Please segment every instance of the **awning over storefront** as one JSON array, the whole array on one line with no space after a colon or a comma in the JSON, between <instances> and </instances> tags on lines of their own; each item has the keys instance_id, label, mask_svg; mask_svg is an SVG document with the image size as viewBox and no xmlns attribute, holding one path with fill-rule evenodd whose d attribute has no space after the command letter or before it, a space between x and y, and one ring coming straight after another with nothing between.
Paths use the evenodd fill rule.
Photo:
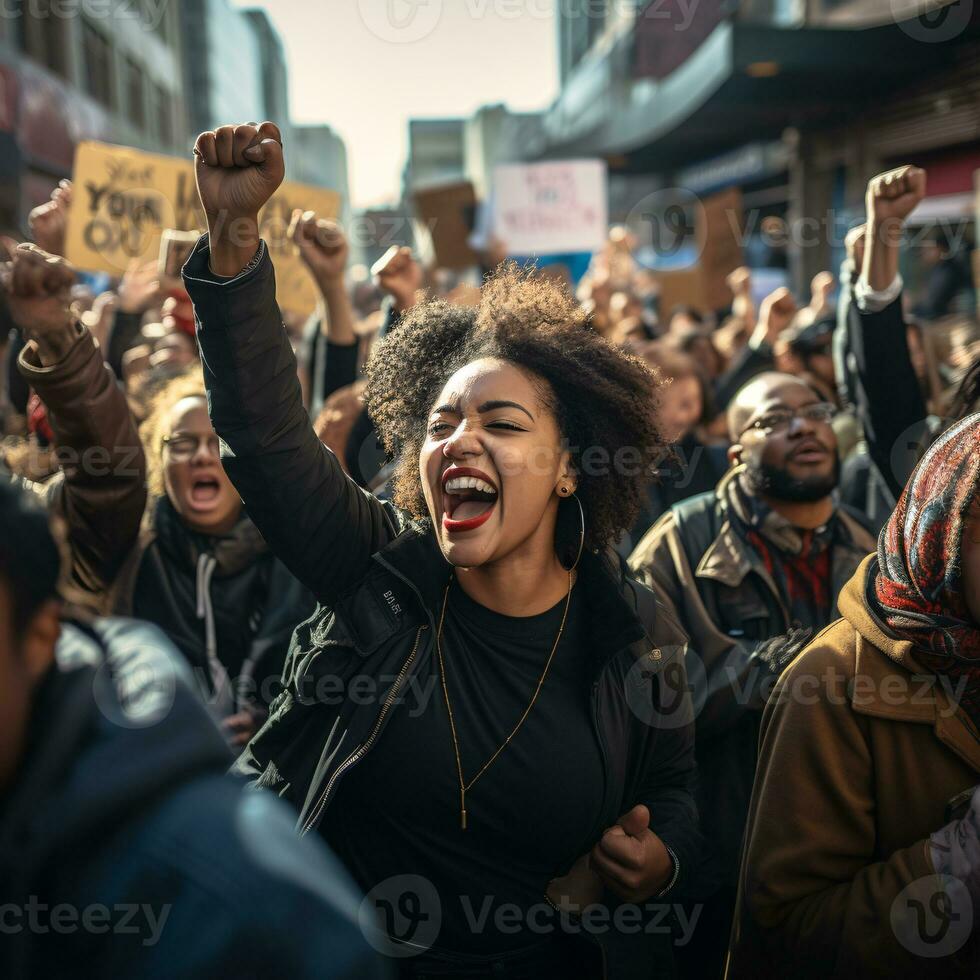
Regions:
<instances>
[{"instance_id":1,"label":"awning over storefront","mask_svg":"<svg viewBox=\"0 0 980 980\"><path fill-rule=\"evenodd\" d=\"M676 167L723 152L734 145L777 138L786 127L820 124L860 113L877 98L908 82L910 64L919 72L942 66L950 58L949 44L925 44L901 23L854 31L829 28L780 28L725 20L714 26L696 49L664 77L636 77L635 48L644 50L645 76L650 76L650 48L643 36L648 20L639 18L631 39L626 39L604 60L582 65L544 121L544 137L537 156L588 154L626 156L626 170L649 171ZM958 42L980 36L976 21L959 35Z\"/></svg>"}]
</instances>

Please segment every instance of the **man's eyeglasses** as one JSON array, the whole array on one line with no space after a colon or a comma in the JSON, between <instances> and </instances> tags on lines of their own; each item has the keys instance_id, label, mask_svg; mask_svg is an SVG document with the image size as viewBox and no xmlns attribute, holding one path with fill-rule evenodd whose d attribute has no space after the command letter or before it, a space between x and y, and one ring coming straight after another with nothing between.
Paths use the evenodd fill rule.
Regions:
<instances>
[{"instance_id":1,"label":"man's eyeglasses","mask_svg":"<svg viewBox=\"0 0 980 980\"><path fill-rule=\"evenodd\" d=\"M836 414L836 408L829 403L824 402L805 406L797 410L783 409L773 409L753 422L743 431L757 430L766 435L781 432L789 429L794 419L798 418L804 421L814 423L830 423Z\"/></svg>"},{"instance_id":2,"label":"man's eyeglasses","mask_svg":"<svg viewBox=\"0 0 980 980\"><path fill-rule=\"evenodd\" d=\"M220 457L220 442L217 436L213 434L199 436L181 434L164 437L163 443L174 460L184 460L192 458L200 445L205 443L210 454L216 457Z\"/></svg>"}]
</instances>

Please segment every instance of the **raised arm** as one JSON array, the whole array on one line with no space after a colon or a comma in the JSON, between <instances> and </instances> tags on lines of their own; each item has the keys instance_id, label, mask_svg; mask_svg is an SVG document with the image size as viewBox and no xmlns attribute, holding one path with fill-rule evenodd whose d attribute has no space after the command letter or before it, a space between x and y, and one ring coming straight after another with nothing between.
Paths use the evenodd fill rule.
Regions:
<instances>
[{"instance_id":1,"label":"raised arm","mask_svg":"<svg viewBox=\"0 0 980 980\"><path fill-rule=\"evenodd\" d=\"M104 593L137 538L146 500L144 453L124 395L89 331L75 323L64 302L75 274L65 261L31 246L19 246L7 271L7 293L11 311L28 340L18 359L19 371L45 404L54 436L63 478L50 485L49 504L67 523L72 584L97 597Z\"/></svg>"},{"instance_id":2,"label":"raised arm","mask_svg":"<svg viewBox=\"0 0 980 980\"><path fill-rule=\"evenodd\" d=\"M212 423L222 442L222 460L250 515L272 549L321 602L330 604L366 570L370 557L398 531L398 513L363 490L347 477L333 454L318 441L303 405L295 360L275 298L275 278L272 263L258 233L257 214L284 178L283 155L279 131L273 124L228 126L200 135L195 147L198 188L209 226L184 268L184 281L194 303Z\"/></svg>"},{"instance_id":3,"label":"raised arm","mask_svg":"<svg viewBox=\"0 0 980 980\"><path fill-rule=\"evenodd\" d=\"M916 448L923 435L927 410L910 357L901 300L902 280L899 274L899 255L905 220L925 194L926 172L907 166L874 177L868 184L866 199L867 216L862 269L848 313L848 340L855 364L853 384L857 414L865 434L870 457L896 500L918 459Z\"/></svg>"},{"instance_id":4,"label":"raised arm","mask_svg":"<svg viewBox=\"0 0 980 980\"><path fill-rule=\"evenodd\" d=\"M320 218L312 211L301 212L297 209L293 214L291 236L299 251L300 256L314 280L322 300L322 307L317 309L315 332L308 335L309 347L308 365L310 380L309 406L311 418L316 418L327 400L334 392L353 383L357 379L358 339L354 329L354 316L345 280L345 271L350 248L342 228L336 222Z\"/></svg>"},{"instance_id":5,"label":"raised arm","mask_svg":"<svg viewBox=\"0 0 980 980\"><path fill-rule=\"evenodd\" d=\"M715 404L718 411L723 411L741 387L756 375L774 367L773 348L781 332L788 327L797 311L795 300L788 289L781 287L764 298L760 306L758 320L749 341L728 369L716 382Z\"/></svg>"}]
</instances>

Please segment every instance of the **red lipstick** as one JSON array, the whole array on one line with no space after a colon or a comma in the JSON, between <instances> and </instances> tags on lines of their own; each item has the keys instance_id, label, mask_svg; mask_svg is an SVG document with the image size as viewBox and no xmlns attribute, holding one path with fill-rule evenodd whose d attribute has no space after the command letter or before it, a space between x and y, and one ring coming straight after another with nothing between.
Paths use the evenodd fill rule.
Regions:
<instances>
[{"instance_id":1,"label":"red lipstick","mask_svg":"<svg viewBox=\"0 0 980 980\"><path fill-rule=\"evenodd\" d=\"M483 525L491 517L498 498L487 502L486 510L476 515L462 519L453 519L449 514L450 509L455 510L455 507L449 508L444 501L443 528L450 533L457 533L473 530ZM464 477L473 477L481 480L491 486L499 494L496 484L486 473L476 468L464 466L450 466L443 473L440 480L444 495L447 482L455 478Z\"/></svg>"}]
</instances>

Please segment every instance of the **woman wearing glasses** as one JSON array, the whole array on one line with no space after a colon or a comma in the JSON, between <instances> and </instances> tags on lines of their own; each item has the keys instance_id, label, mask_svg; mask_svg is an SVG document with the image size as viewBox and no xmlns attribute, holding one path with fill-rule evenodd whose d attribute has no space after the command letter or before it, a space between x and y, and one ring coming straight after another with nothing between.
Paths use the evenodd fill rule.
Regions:
<instances>
[{"instance_id":1,"label":"woman wearing glasses","mask_svg":"<svg viewBox=\"0 0 980 980\"><path fill-rule=\"evenodd\" d=\"M138 440L127 403L90 332L55 298L74 281L74 271L61 259L24 245L14 256L18 287L14 307L30 341L19 359L18 369L45 404L64 469L64 483L52 482L56 508L67 521L72 558L72 581L83 604L149 620L164 630L189 661L201 690L233 744L243 745L266 713L266 706L278 692L282 666L292 631L313 609L312 597L273 555L248 517L220 462L217 437L209 423L201 369L174 378L156 394Z\"/></svg>"},{"instance_id":2,"label":"woman wearing glasses","mask_svg":"<svg viewBox=\"0 0 980 980\"><path fill-rule=\"evenodd\" d=\"M148 507L142 531L114 584L111 599L114 612L148 620L161 626L189 661L216 717L221 720L233 744L243 746L264 718L267 706L280 690L279 680L292 629L314 609L312 597L274 556L247 514L220 461L218 438L209 421L201 372L193 369L166 384L152 400L141 434L147 461Z\"/></svg>"}]
</instances>

